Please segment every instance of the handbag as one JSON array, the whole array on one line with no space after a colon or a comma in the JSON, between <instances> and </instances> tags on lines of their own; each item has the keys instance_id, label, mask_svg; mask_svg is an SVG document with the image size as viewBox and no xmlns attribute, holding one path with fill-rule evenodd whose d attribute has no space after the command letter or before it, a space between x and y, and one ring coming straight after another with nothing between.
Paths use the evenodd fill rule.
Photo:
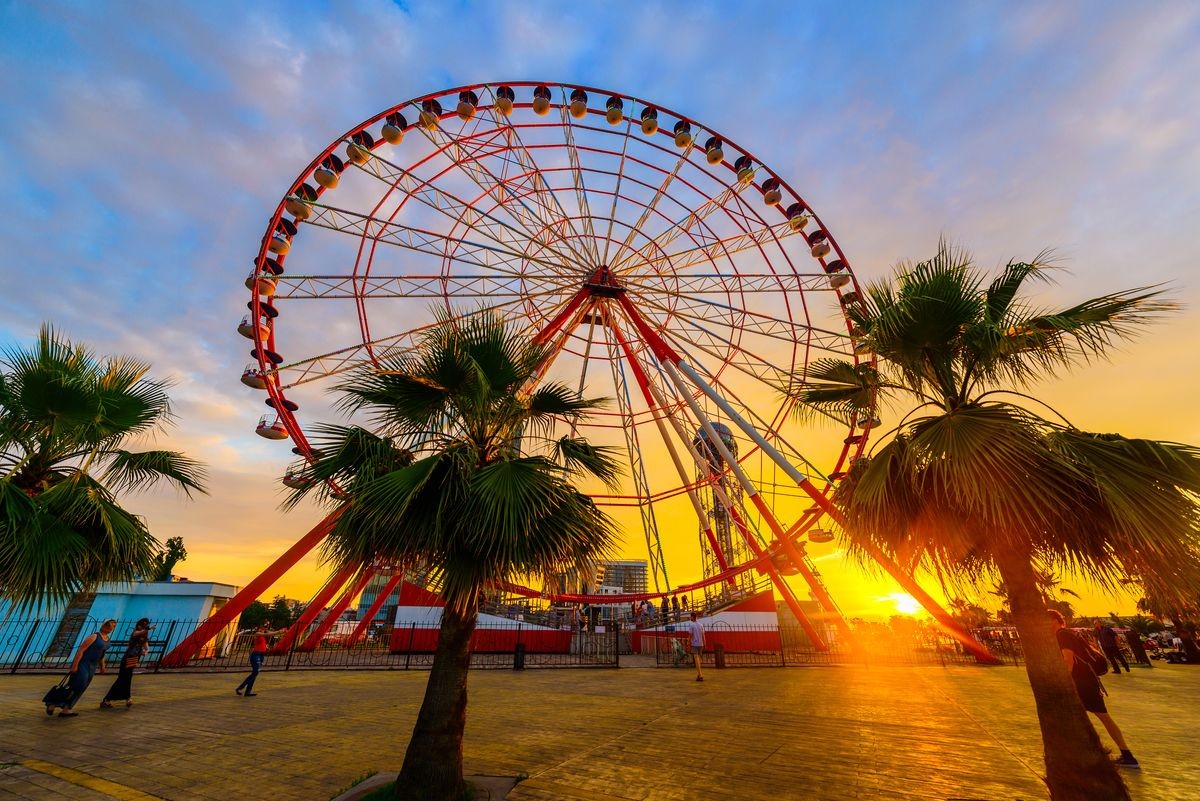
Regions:
<instances>
[{"instance_id":1,"label":"handbag","mask_svg":"<svg viewBox=\"0 0 1200 801\"><path fill-rule=\"evenodd\" d=\"M56 685L50 688L42 699L43 704L50 706L63 706L70 700L73 694L69 686L69 675L67 675Z\"/></svg>"}]
</instances>

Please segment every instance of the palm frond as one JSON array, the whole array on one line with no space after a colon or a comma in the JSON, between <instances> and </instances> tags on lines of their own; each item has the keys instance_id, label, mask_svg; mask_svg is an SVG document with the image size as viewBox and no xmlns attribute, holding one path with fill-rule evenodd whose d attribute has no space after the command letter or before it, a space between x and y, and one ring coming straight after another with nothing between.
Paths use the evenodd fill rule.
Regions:
<instances>
[{"instance_id":1,"label":"palm frond","mask_svg":"<svg viewBox=\"0 0 1200 801\"><path fill-rule=\"evenodd\" d=\"M879 373L872 368L833 358L822 358L811 363L805 380L793 395L798 402L793 413L802 420L808 420L818 413L850 425L858 415L873 409L879 385Z\"/></svg>"},{"instance_id":2,"label":"palm frond","mask_svg":"<svg viewBox=\"0 0 1200 801\"><path fill-rule=\"evenodd\" d=\"M555 456L570 472L592 476L601 480L611 489L617 489L623 472L617 449L609 446L596 446L584 439L564 436L555 442Z\"/></svg>"},{"instance_id":3,"label":"palm frond","mask_svg":"<svg viewBox=\"0 0 1200 801\"><path fill-rule=\"evenodd\" d=\"M148 489L160 481L166 481L174 485L190 497L192 492L205 493L206 470L202 464L177 452L160 450L140 452L132 452L124 450L114 450L104 454L107 464L101 475L101 481L115 492Z\"/></svg>"}]
</instances>

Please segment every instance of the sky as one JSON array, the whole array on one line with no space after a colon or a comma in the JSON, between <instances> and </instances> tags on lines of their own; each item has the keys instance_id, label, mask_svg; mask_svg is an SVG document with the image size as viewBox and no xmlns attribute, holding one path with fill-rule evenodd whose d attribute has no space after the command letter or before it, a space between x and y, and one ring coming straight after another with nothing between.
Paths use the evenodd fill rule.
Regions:
<instances>
[{"instance_id":1,"label":"sky","mask_svg":"<svg viewBox=\"0 0 1200 801\"><path fill-rule=\"evenodd\" d=\"M172 380L177 423L157 440L209 464L211 494L188 502L168 490L128 499L160 539L183 535L190 555L179 571L190 578L244 584L311 527L320 515L312 508L281 513L279 477L292 457L286 446L253 435L262 400L238 381L249 347L233 330L249 299L243 280L276 203L310 160L351 126L409 98L467 83L534 80L601 87L660 103L735 138L802 193L837 237L860 279L883 278L898 261L930 256L942 236L967 248L989 269L1051 248L1063 271L1038 297L1047 307L1133 286L1164 284L1185 309L1123 346L1110 362L1088 365L1036 391L1081 428L1200 443L1200 371L1196 367L1200 314L1200 81L1200 7L1190 3L597 3L369 2L334 3L3 3L0 9L0 140L7 190L0 199L0 347L27 345L43 320L104 353L135 355L154 363L154 375ZM811 550L848 615L886 613L897 588L846 563L833 545ZM320 583L321 570L311 558L275 589L305 599ZM1085 613L1132 612L1132 599L1109 597L1076 583ZM682 577L695 572L695 532L667 548ZM643 557L640 531L628 531L625 555ZM307 337L319 342L323 326L315 312Z\"/></svg>"}]
</instances>

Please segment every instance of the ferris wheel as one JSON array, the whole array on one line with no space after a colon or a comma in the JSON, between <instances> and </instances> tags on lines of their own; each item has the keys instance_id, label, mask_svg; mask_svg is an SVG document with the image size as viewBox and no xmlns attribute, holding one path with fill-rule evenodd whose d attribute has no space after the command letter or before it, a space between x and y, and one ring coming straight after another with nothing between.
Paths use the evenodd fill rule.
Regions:
<instances>
[{"instance_id":1,"label":"ferris wheel","mask_svg":"<svg viewBox=\"0 0 1200 801\"><path fill-rule=\"evenodd\" d=\"M816 360L829 355L869 366L874 355L857 339L846 310L861 300L856 279L838 242L807 200L739 143L688 116L630 95L577 85L514 82L470 85L416 97L365 120L328 145L298 176L275 208L246 282L248 313L237 329L252 344L241 382L263 393L268 410L255 429L263 438L288 440L300 461L312 455L301 406L316 403L335 377L414 347L440 316L498 313L549 351L540 373L614 402L579 428L595 443L618 446L625 455L625 486L617 493L600 488L592 495L599 504L636 510L637 538L648 555L653 596L687 588L716 592L768 579L818 644L822 638L803 613L784 577L800 574L829 617L844 627L840 613L804 548L833 538L817 522L832 509L827 497L880 421L870 412L846 423L798 422L791 398ZM273 581L326 535L319 525L255 582ZM687 542L704 574L688 584L673 578L670 559ZM911 582L901 569L876 554L890 573ZM302 481L301 461L283 480Z\"/></svg>"}]
</instances>

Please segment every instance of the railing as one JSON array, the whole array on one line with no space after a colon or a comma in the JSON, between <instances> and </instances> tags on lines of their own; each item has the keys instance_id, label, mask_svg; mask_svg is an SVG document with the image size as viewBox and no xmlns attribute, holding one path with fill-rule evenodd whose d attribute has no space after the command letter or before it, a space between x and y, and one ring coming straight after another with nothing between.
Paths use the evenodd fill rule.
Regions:
<instances>
[{"instance_id":1,"label":"railing","mask_svg":"<svg viewBox=\"0 0 1200 801\"><path fill-rule=\"evenodd\" d=\"M705 630L705 645L701 655L702 664L715 667L839 665L975 665L980 663L952 638L935 635L880 637L861 631L854 647L844 643L832 643L826 651L816 650L800 627L739 626L722 625ZM635 651L654 654L658 667L691 667L690 637L684 626L676 626L674 631L642 631L632 633ZM1002 664L1019 665L1024 663L1019 641L1013 637L979 638Z\"/></svg>"},{"instance_id":2,"label":"railing","mask_svg":"<svg viewBox=\"0 0 1200 801\"><path fill-rule=\"evenodd\" d=\"M622 636L618 628L587 632L537 627L517 620L478 626L472 640L472 668L618 667ZM305 647L308 636L316 627L316 623L294 637L289 648L271 647L263 662L262 670L323 669L426 669L431 667L439 630L416 625L375 627L352 643L348 633L328 632L315 647ZM100 622L88 617L67 647L52 648L60 620L11 620L0 623L0 671L59 671L68 668L81 641L99 629ZM223 632L184 667L171 670L246 671L255 634L249 630L230 636ZM158 671L161 659L198 626L199 621L156 621L140 668ZM108 663L115 665L122 655L133 627L133 621L120 621L110 640Z\"/></svg>"}]
</instances>

